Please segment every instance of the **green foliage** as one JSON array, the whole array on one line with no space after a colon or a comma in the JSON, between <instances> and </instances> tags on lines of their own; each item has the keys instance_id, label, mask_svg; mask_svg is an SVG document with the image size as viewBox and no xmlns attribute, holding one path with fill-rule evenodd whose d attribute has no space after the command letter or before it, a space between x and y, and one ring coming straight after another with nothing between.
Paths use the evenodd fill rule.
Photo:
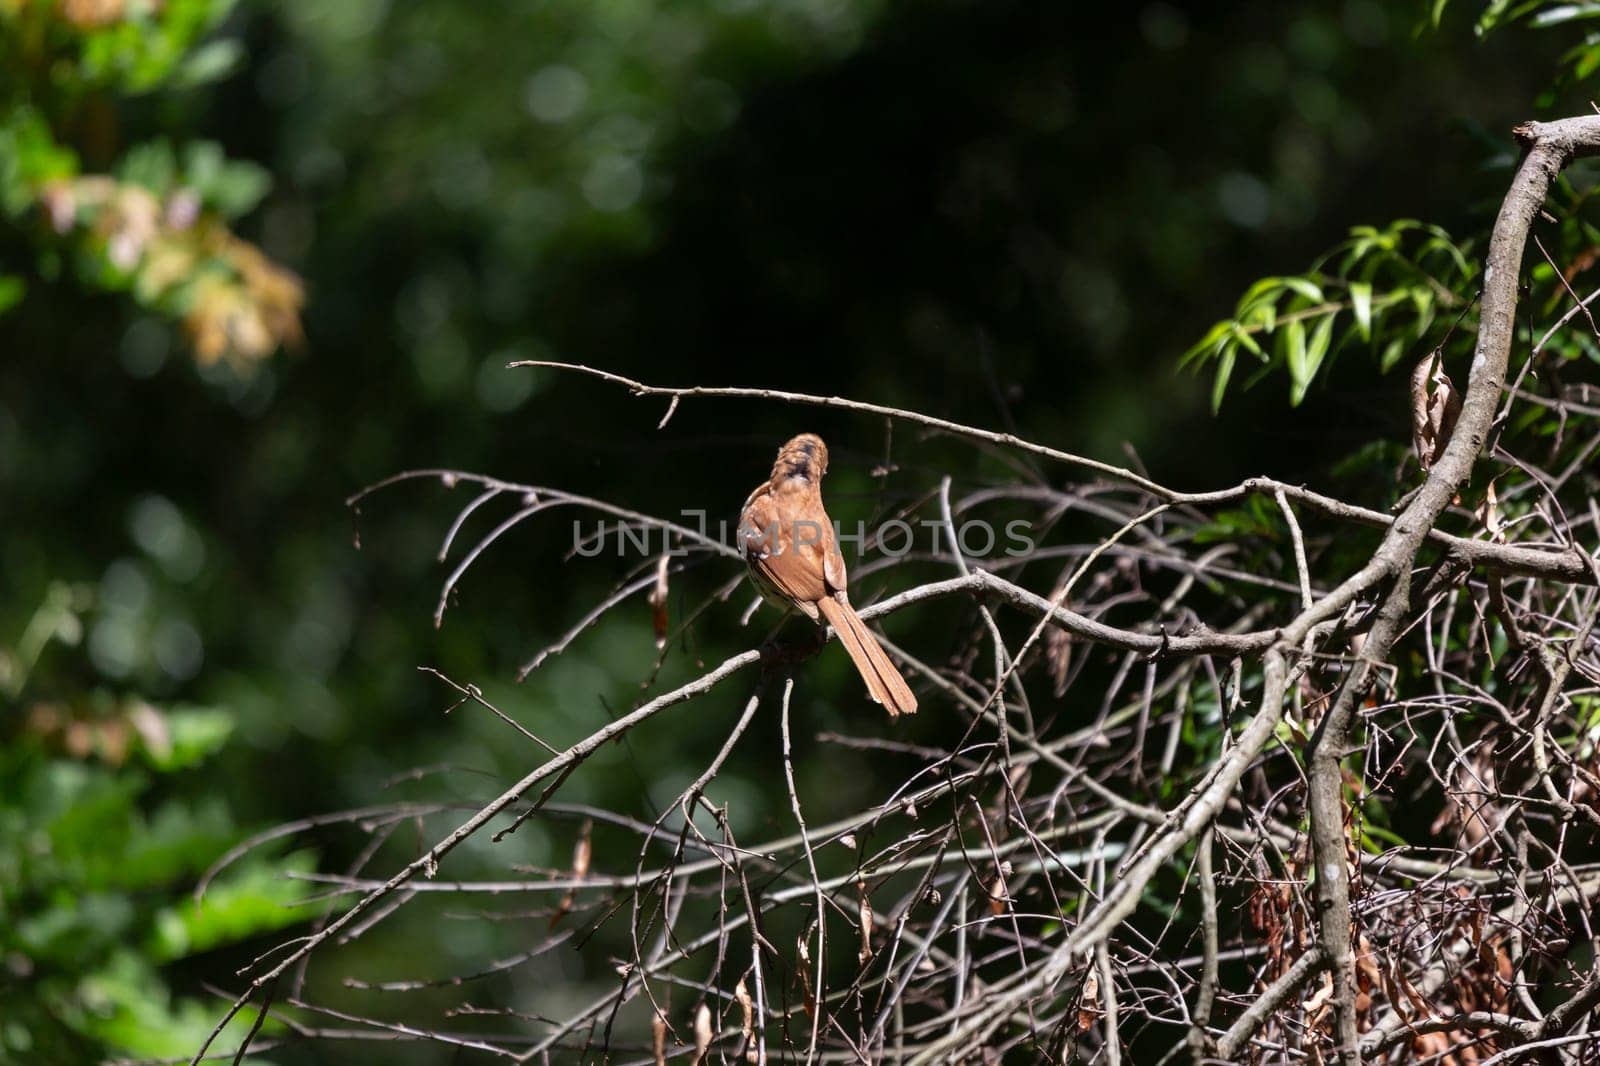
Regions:
<instances>
[{"instance_id":1,"label":"green foliage","mask_svg":"<svg viewBox=\"0 0 1600 1066\"><path fill-rule=\"evenodd\" d=\"M52 277L65 257L79 280L91 289L130 291L143 306L185 322L198 356L208 362L224 356L250 361L299 336L300 283L227 230L226 223L253 211L271 186L269 173L253 163L228 160L217 143L199 140L178 147L161 137L124 150L107 175L87 173L66 132L82 123L84 113L109 112L113 95L188 89L227 75L243 53L236 39L197 43L230 9L233 0L171 0L165 3L31 4L0 0L0 175L0 211L25 227L39 251L39 273Z\"/></svg>"},{"instance_id":2,"label":"green foliage","mask_svg":"<svg viewBox=\"0 0 1600 1066\"><path fill-rule=\"evenodd\" d=\"M240 834L220 792L188 789L234 731L235 714L218 707L158 707L135 692L112 691L95 681L85 646L90 631L133 633L132 620L97 606L93 587L54 581L14 639L0 644L0 692L8 709L0 761L0 1062L84 1062L110 1052L171 1057L193 1053L214 1021L209 1002L171 996L161 966L304 921L319 911L296 904L301 891L285 875L310 866L304 855L280 863L265 854L224 874L201 905L188 898L189 886ZM130 292L145 305L186 322L201 354L262 354L291 332L299 288L221 225L255 208L270 184L262 167L226 159L215 143L156 140L126 150L105 175L86 173L71 135L87 113L108 113L117 94L190 87L225 75L240 54L237 41L194 47L231 6L231 0L171 0L163 4L34 5L0 0L0 213L34 246L39 276L52 281L64 260L88 288ZM0 274L0 313L13 309L29 291L26 277ZM225 319L229 336L218 343L215 324ZM256 334L238 332L256 316Z\"/></svg>"},{"instance_id":3,"label":"green foliage","mask_svg":"<svg viewBox=\"0 0 1600 1066\"><path fill-rule=\"evenodd\" d=\"M810 64L849 54L885 6L880 0L817 4L774 0L695 4L617 3L574 0L499 8L393 5L385 17L373 0L352 0L347 4L281 4L281 13L335 77L317 85L320 135L340 144L360 143L367 162L361 173L427 198L445 217L478 216L493 232L491 269L499 284L514 292L540 282L544 258L575 241L641 248L654 236L651 210L671 188L668 168L683 145L729 131L748 101L744 83L761 84ZM471 58L474 93L451 91L446 54ZM517 39L519 48L483 49L484 39ZM373 94L373 86L389 81L404 87L398 94ZM364 199L388 196L384 188L358 189Z\"/></svg>"},{"instance_id":4,"label":"green foliage","mask_svg":"<svg viewBox=\"0 0 1600 1066\"><path fill-rule=\"evenodd\" d=\"M1517 23L1522 23L1534 28L1551 28L1600 18L1600 4L1592 0L1482 0L1483 6L1474 23L1476 33L1483 36ZM1443 20L1451 0L1432 0L1430 15L1432 24L1436 29ZM1594 43L1592 39L1585 42L1585 47Z\"/></svg>"},{"instance_id":5,"label":"green foliage","mask_svg":"<svg viewBox=\"0 0 1600 1066\"><path fill-rule=\"evenodd\" d=\"M261 853L223 873L198 904L188 887L240 837L223 799L217 794L184 795L187 778L223 745L234 727L234 715L217 708L159 709L136 697L115 697L103 691L63 689L58 679L83 674L51 659L76 657L83 633L94 625L94 607L86 591L57 584L16 639L0 649L0 688L13 710L0 751L0 955L6 966L0 985L0 1062L83 1062L107 1051L158 1057L191 1054L215 1020L209 1002L173 998L160 975L162 965L308 920L325 909L301 903L303 891L288 875L312 869L311 857L301 854L279 861Z\"/></svg>"},{"instance_id":6,"label":"green foliage","mask_svg":"<svg viewBox=\"0 0 1600 1066\"><path fill-rule=\"evenodd\" d=\"M1315 378L1342 349L1365 347L1373 353L1381 371L1387 372L1416 345L1426 339L1440 311L1455 312L1465 304L1476 271L1466 250L1438 227L1412 220L1401 220L1382 227L1354 226L1348 239L1323 256L1303 275L1266 277L1252 285L1240 299L1232 316L1216 323L1180 360L1180 366L1214 366L1212 409L1219 409L1240 352L1254 358L1259 365L1246 387L1278 368L1288 371L1291 405L1300 405Z\"/></svg>"},{"instance_id":7,"label":"green foliage","mask_svg":"<svg viewBox=\"0 0 1600 1066\"><path fill-rule=\"evenodd\" d=\"M56 142L42 114L34 107L24 102L0 100L0 209L10 216L21 216L33 205L37 190L49 182L74 176L78 170L77 154Z\"/></svg>"},{"instance_id":8,"label":"green foliage","mask_svg":"<svg viewBox=\"0 0 1600 1066\"><path fill-rule=\"evenodd\" d=\"M235 218L253 210L270 189L271 177L265 169L254 163L227 159L220 145L210 141L193 141L184 145L181 152L167 139L159 139L131 147L118 164L116 174L120 180L140 185L159 197L167 198L186 190L197 198L201 204L225 218Z\"/></svg>"},{"instance_id":9,"label":"green foliage","mask_svg":"<svg viewBox=\"0 0 1600 1066\"><path fill-rule=\"evenodd\" d=\"M20 302L26 291L26 283L23 278L13 275L0 274L0 316Z\"/></svg>"},{"instance_id":10,"label":"green foliage","mask_svg":"<svg viewBox=\"0 0 1600 1066\"><path fill-rule=\"evenodd\" d=\"M1196 544L1229 543L1247 541L1254 538L1275 536L1281 520L1272 501L1259 496L1250 496L1240 507L1220 510L1196 530L1193 538Z\"/></svg>"},{"instance_id":11,"label":"green foliage","mask_svg":"<svg viewBox=\"0 0 1600 1066\"><path fill-rule=\"evenodd\" d=\"M1475 28L1479 35L1485 35L1515 24L1521 24L1536 29L1562 28L1581 31L1581 40L1569 48L1561 57L1565 81L1582 86L1600 67L1600 27L1594 24L1600 17L1600 4L1592 0L1520 0L1490 0L1477 19ZM1444 0L1439 0L1438 7L1443 8Z\"/></svg>"},{"instance_id":12,"label":"green foliage","mask_svg":"<svg viewBox=\"0 0 1600 1066\"><path fill-rule=\"evenodd\" d=\"M1212 406L1219 410L1241 352L1262 364L1247 380L1247 387L1280 366L1288 372L1290 405L1300 405L1315 377L1340 350L1361 344L1370 347L1385 372L1411 354L1443 344L1450 330L1433 330L1441 314L1455 315L1470 307L1477 286L1470 242L1457 243L1441 227L1405 219L1380 228L1360 226L1302 276L1263 278L1246 291L1231 317L1218 322L1180 359L1180 366L1214 366ZM1600 17L1600 4L1591 0L1487 0L1474 25L1480 37L1516 26L1584 29L1584 38L1562 57L1567 77L1579 83L1600 69L1600 28L1585 29ZM1558 180L1557 187L1568 199L1551 253L1574 263L1592 263L1598 234L1580 215L1590 187L1579 170ZM1531 302L1547 310L1571 295L1565 281L1548 262L1533 266ZM1577 346L1592 358L1600 354L1587 338L1567 336L1556 343L1569 359ZM1434 0L1429 12L1435 29L1445 17L1449 0ZM1468 342L1476 329L1468 314L1453 337Z\"/></svg>"},{"instance_id":13,"label":"green foliage","mask_svg":"<svg viewBox=\"0 0 1600 1066\"><path fill-rule=\"evenodd\" d=\"M1488 0L1476 22L1476 31L1481 34L1487 34L1514 23L1525 22L1534 28L1546 28L1600 17L1600 5L1590 0L1567 2L1563 0ZM1434 6L1436 23L1446 4L1442 0Z\"/></svg>"},{"instance_id":14,"label":"green foliage","mask_svg":"<svg viewBox=\"0 0 1600 1066\"><path fill-rule=\"evenodd\" d=\"M233 7L236 0L166 0L161 4L132 0L117 0L91 5L32 3L27 0L0 0L0 21L7 21L11 61L48 69L49 86L55 91L74 98L99 89L130 94L146 93L164 87L190 87L227 75L241 56L237 42L219 42L197 48L197 44Z\"/></svg>"}]
</instances>

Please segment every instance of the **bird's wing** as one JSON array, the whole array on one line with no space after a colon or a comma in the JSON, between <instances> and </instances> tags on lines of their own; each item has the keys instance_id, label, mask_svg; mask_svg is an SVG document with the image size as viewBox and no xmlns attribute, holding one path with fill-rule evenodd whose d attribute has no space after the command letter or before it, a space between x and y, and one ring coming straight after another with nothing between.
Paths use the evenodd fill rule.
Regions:
<instances>
[{"instance_id":1,"label":"bird's wing","mask_svg":"<svg viewBox=\"0 0 1600 1066\"><path fill-rule=\"evenodd\" d=\"M829 592L846 592L848 582L845 562L836 544L831 526L826 537L827 542L822 556L823 574Z\"/></svg>"},{"instance_id":2,"label":"bird's wing","mask_svg":"<svg viewBox=\"0 0 1600 1066\"><path fill-rule=\"evenodd\" d=\"M777 505L770 494L756 494L748 503L741 521L741 550L749 564L786 596L798 602L812 603L829 595L824 578L824 544L810 543L796 544L795 531L781 521Z\"/></svg>"}]
</instances>

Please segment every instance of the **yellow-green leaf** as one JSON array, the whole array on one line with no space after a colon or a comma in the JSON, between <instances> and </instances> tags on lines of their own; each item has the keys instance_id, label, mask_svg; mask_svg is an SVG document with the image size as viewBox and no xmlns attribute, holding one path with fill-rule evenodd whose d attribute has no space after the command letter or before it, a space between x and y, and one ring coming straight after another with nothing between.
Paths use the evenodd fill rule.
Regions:
<instances>
[{"instance_id":1,"label":"yellow-green leaf","mask_svg":"<svg viewBox=\"0 0 1600 1066\"><path fill-rule=\"evenodd\" d=\"M1370 340L1371 334L1372 299L1372 286L1366 282L1350 282L1349 289L1353 312L1363 340Z\"/></svg>"}]
</instances>

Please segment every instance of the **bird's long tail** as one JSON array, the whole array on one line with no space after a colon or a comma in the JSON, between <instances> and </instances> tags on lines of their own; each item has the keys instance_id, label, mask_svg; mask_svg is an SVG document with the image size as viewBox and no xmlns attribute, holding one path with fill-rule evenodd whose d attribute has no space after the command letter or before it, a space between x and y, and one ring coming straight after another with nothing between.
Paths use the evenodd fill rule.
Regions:
<instances>
[{"instance_id":1,"label":"bird's long tail","mask_svg":"<svg viewBox=\"0 0 1600 1066\"><path fill-rule=\"evenodd\" d=\"M891 716L915 713L917 702L907 683L869 629L848 602L839 597L826 597L817 602L821 612L837 634L863 679L872 699L884 706Z\"/></svg>"}]
</instances>

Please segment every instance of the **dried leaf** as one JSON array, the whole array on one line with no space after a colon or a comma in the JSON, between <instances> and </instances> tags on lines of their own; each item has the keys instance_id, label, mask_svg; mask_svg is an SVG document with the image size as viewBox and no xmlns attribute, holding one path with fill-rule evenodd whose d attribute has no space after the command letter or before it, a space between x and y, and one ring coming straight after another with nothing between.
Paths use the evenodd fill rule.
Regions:
<instances>
[{"instance_id":1,"label":"dried leaf","mask_svg":"<svg viewBox=\"0 0 1600 1066\"><path fill-rule=\"evenodd\" d=\"M1431 832L1438 833L1452 826L1456 826L1462 839L1470 848L1494 848L1493 841L1482 844L1502 817L1500 807L1484 798L1495 791L1497 774L1493 758L1497 745L1495 740L1490 739L1479 747L1469 766L1456 765L1448 780L1444 806L1431 828Z\"/></svg>"},{"instance_id":2,"label":"dried leaf","mask_svg":"<svg viewBox=\"0 0 1600 1066\"><path fill-rule=\"evenodd\" d=\"M1364 1015L1371 1010L1373 999L1373 992L1382 982L1380 969L1377 964L1375 949L1365 934L1361 934L1358 939L1356 962L1357 992L1355 1003L1357 1012Z\"/></svg>"},{"instance_id":3,"label":"dried leaf","mask_svg":"<svg viewBox=\"0 0 1600 1066\"><path fill-rule=\"evenodd\" d=\"M1510 987L1515 968L1504 938L1498 938L1496 945L1496 954L1494 976L1498 979L1497 987L1507 999L1506 992Z\"/></svg>"},{"instance_id":4,"label":"dried leaf","mask_svg":"<svg viewBox=\"0 0 1600 1066\"><path fill-rule=\"evenodd\" d=\"M648 602L652 610L652 622L658 650L664 648L667 640L669 627L668 600L669 591L668 570L670 556L664 552L659 558L657 563L655 583L647 597Z\"/></svg>"},{"instance_id":5,"label":"dried leaf","mask_svg":"<svg viewBox=\"0 0 1600 1066\"><path fill-rule=\"evenodd\" d=\"M1307 1015L1309 1024L1314 1025L1321 1019L1315 1017L1325 1009L1333 994L1333 984L1331 975L1328 971L1323 971L1319 988L1306 1003L1304 1008Z\"/></svg>"},{"instance_id":6,"label":"dried leaf","mask_svg":"<svg viewBox=\"0 0 1600 1066\"><path fill-rule=\"evenodd\" d=\"M96 731L98 739L97 749L102 760L112 766L120 766L125 761L130 747L132 728L125 719L103 718L96 723Z\"/></svg>"},{"instance_id":7,"label":"dried leaf","mask_svg":"<svg viewBox=\"0 0 1600 1066\"><path fill-rule=\"evenodd\" d=\"M858 953L858 961L864 964L873 956L872 938L874 914L865 880L857 882L859 896L858 915L860 926L860 947Z\"/></svg>"},{"instance_id":8,"label":"dried leaf","mask_svg":"<svg viewBox=\"0 0 1600 1066\"><path fill-rule=\"evenodd\" d=\"M579 837L574 846L571 876L574 881L583 881L589 873L592 856L592 848L591 837L593 825L592 819L585 819L580 828ZM577 889L573 887L564 895L550 921L550 928L554 928L572 909L575 903Z\"/></svg>"},{"instance_id":9,"label":"dried leaf","mask_svg":"<svg viewBox=\"0 0 1600 1066\"><path fill-rule=\"evenodd\" d=\"M164 759L170 755L172 750L172 740L170 728L166 718L152 707L141 701L134 701L127 711L128 720L138 734L145 748L159 759Z\"/></svg>"},{"instance_id":10,"label":"dried leaf","mask_svg":"<svg viewBox=\"0 0 1600 1066\"><path fill-rule=\"evenodd\" d=\"M1400 965L1399 959L1391 960L1389 967L1380 969L1381 980L1385 995L1391 1007L1403 1020L1407 1013L1402 1005L1405 1001L1394 976Z\"/></svg>"},{"instance_id":11,"label":"dried leaf","mask_svg":"<svg viewBox=\"0 0 1600 1066\"><path fill-rule=\"evenodd\" d=\"M1477 515L1490 535L1490 541L1500 543L1505 541L1505 529L1503 520L1499 514L1497 494L1494 481L1492 479L1488 484L1483 502L1477 510Z\"/></svg>"},{"instance_id":12,"label":"dried leaf","mask_svg":"<svg viewBox=\"0 0 1600 1066\"><path fill-rule=\"evenodd\" d=\"M1005 913L1007 909L1007 889L1005 876L1003 872L996 875L989 888L989 906L992 914L997 916Z\"/></svg>"},{"instance_id":13,"label":"dried leaf","mask_svg":"<svg viewBox=\"0 0 1600 1066\"><path fill-rule=\"evenodd\" d=\"M696 1065L703 1060L712 1041L713 1033L711 1013L706 1003L702 1002L696 1012L694 1024L695 1046L695 1053L691 1062Z\"/></svg>"},{"instance_id":14,"label":"dried leaf","mask_svg":"<svg viewBox=\"0 0 1600 1066\"><path fill-rule=\"evenodd\" d=\"M657 1012L652 1019L653 1050L655 1066L665 1066L666 1059L665 1050L667 1023L663 1015Z\"/></svg>"},{"instance_id":15,"label":"dried leaf","mask_svg":"<svg viewBox=\"0 0 1600 1066\"><path fill-rule=\"evenodd\" d=\"M1098 975L1096 967L1091 963L1086 973L1082 986L1078 1015L1078 1028L1081 1033L1091 1029L1102 1013L1098 987Z\"/></svg>"},{"instance_id":16,"label":"dried leaf","mask_svg":"<svg viewBox=\"0 0 1600 1066\"><path fill-rule=\"evenodd\" d=\"M1563 276L1568 283L1572 282L1578 275L1592 268L1600 258L1600 246L1591 244L1578 252L1569 262L1563 272Z\"/></svg>"},{"instance_id":17,"label":"dried leaf","mask_svg":"<svg viewBox=\"0 0 1600 1066\"><path fill-rule=\"evenodd\" d=\"M1425 474L1437 462L1447 446L1461 410L1461 396L1442 366L1442 353L1436 349L1419 361L1411 376L1411 393L1414 446L1421 469Z\"/></svg>"},{"instance_id":18,"label":"dried leaf","mask_svg":"<svg viewBox=\"0 0 1600 1066\"><path fill-rule=\"evenodd\" d=\"M82 719L74 719L67 724L63 736L63 746L68 755L79 760L87 759L94 749L94 731L90 723Z\"/></svg>"},{"instance_id":19,"label":"dried leaf","mask_svg":"<svg viewBox=\"0 0 1600 1066\"><path fill-rule=\"evenodd\" d=\"M61 16L80 30L91 30L109 25L126 17L125 0L62 0L60 7Z\"/></svg>"},{"instance_id":20,"label":"dried leaf","mask_svg":"<svg viewBox=\"0 0 1600 1066\"><path fill-rule=\"evenodd\" d=\"M585 819L580 828L579 838L575 844L572 868L572 874L575 879L581 880L587 877L590 870L592 854L592 834L593 824L592 819Z\"/></svg>"},{"instance_id":21,"label":"dried leaf","mask_svg":"<svg viewBox=\"0 0 1600 1066\"><path fill-rule=\"evenodd\" d=\"M753 1024L754 1014L754 1004L742 976L734 988L734 996L741 1009L741 1034L742 1040L748 1049L753 1042L754 1036Z\"/></svg>"},{"instance_id":22,"label":"dried leaf","mask_svg":"<svg viewBox=\"0 0 1600 1066\"><path fill-rule=\"evenodd\" d=\"M1396 980L1409 1003L1414 1009L1419 1019L1431 1018L1433 1013L1430 1007L1403 971L1397 960L1395 968L1395 974Z\"/></svg>"},{"instance_id":23,"label":"dried leaf","mask_svg":"<svg viewBox=\"0 0 1600 1066\"><path fill-rule=\"evenodd\" d=\"M1454 1060L1447 1054L1455 1044L1450 1034L1441 1032L1416 1035L1412 1043L1412 1051L1419 1061L1439 1061L1443 1064L1454 1064Z\"/></svg>"},{"instance_id":24,"label":"dried leaf","mask_svg":"<svg viewBox=\"0 0 1600 1066\"><path fill-rule=\"evenodd\" d=\"M816 1002L811 980L810 962L811 962L806 933L802 933L797 939L798 963L796 969L802 985L802 1002L803 1008L808 1017L814 1017L816 1010Z\"/></svg>"}]
</instances>

